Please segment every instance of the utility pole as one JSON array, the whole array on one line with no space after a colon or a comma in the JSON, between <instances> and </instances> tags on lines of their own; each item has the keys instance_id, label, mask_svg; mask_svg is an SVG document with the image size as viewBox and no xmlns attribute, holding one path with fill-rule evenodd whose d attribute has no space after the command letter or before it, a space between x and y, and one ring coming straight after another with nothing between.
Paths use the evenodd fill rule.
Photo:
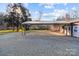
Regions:
<instances>
[{"instance_id":1,"label":"utility pole","mask_svg":"<svg viewBox=\"0 0 79 59\"><path fill-rule=\"evenodd\" d=\"M42 17L42 13L43 15L42 11L39 11L39 16L38 20L40 21Z\"/></svg>"}]
</instances>

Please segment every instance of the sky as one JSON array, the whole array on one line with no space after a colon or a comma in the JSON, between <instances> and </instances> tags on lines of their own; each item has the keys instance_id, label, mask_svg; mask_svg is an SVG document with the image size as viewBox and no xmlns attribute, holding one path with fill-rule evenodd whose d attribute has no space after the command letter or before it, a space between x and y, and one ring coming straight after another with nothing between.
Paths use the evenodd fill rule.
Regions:
<instances>
[{"instance_id":1,"label":"sky","mask_svg":"<svg viewBox=\"0 0 79 59\"><path fill-rule=\"evenodd\" d=\"M31 14L32 21L33 20L38 20L41 14L41 19L39 20L44 21L55 21L53 20L57 19L57 17L65 15L65 13L67 13L73 10L79 10L79 3L24 3L25 8L27 8ZM0 12L6 12L7 7L8 3L0 3Z\"/></svg>"}]
</instances>

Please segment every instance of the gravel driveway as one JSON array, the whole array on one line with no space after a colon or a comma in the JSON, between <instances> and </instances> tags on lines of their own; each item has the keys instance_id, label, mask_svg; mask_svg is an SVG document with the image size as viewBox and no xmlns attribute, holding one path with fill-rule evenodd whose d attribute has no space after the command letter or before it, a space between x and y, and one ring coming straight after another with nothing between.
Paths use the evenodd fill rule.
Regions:
<instances>
[{"instance_id":1,"label":"gravel driveway","mask_svg":"<svg viewBox=\"0 0 79 59\"><path fill-rule=\"evenodd\" d=\"M60 36L51 35L50 33L46 32L41 32L37 31L39 32L26 32L26 35L23 35L23 34L19 32L20 33L15 32L17 33L11 33L3 35L0 35L0 55L3 56L77 56L78 55L79 57L79 38L70 37Z\"/></svg>"}]
</instances>

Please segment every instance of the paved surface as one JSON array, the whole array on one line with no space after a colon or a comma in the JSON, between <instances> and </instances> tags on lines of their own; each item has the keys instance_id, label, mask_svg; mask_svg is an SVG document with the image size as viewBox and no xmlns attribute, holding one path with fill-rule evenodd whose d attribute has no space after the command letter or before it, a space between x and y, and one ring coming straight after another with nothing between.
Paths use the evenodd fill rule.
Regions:
<instances>
[{"instance_id":1,"label":"paved surface","mask_svg":"<svg viewBox=\"0 0 79 59\"><path fill-rule=\"evenodd\" d=\"M26 35L22 36L24 35L21 33L11 33L4 35L0 35L0 55L3 56L64 56L62 55L68 56L73 55L71 56L77 55L75 56L79 55L79 38L66 37L60 36L56 36L49 34L51 33L46 32L42 33L44 32L38 32L40 31L36 32L27 32Z\"/></svg>"}]
</instances>

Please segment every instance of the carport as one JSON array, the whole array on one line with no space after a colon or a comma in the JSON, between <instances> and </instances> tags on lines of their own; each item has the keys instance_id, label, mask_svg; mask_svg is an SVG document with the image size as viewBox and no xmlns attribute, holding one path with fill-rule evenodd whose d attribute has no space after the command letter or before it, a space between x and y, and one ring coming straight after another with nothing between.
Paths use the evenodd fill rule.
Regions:
<instances>
[{"instance_id":1,"label":"carport","mask_svg":"<svg viewBox=\"0 0 79 59\"><path fill-rule=\"evenodd\" d=\"M79 20L75 20L71 21L70 20L68 21L56 21L52 22L44 21L28 21L21 23L24 25L56 25L60 26L60 25L64 26L66 31L65 35L68 36L73 36L73 25L75 22L79 22ZM68 34L69 31L70 34Z\"/></svg>"}]
</instances>

